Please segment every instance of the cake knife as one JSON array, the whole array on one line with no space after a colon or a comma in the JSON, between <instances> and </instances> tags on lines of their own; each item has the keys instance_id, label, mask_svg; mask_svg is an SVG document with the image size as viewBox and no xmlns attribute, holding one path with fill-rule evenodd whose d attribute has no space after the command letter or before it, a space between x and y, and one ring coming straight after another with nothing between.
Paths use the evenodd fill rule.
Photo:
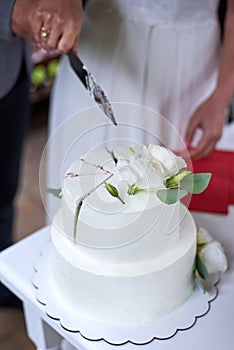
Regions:
<instances>
[{"instance_id":1,"label":"cake knife","mask_svg":"<svg viewBox=\"0 0 234 350\"><path fill-rule=\"evenodd\" d=\"M73 51L69 51L68 54L70 64L76 74L79 78L94 100L114 125L117 125L117 123L110 103L103 90L96 82L94 78L90 72L87 69L83 63L80 59Z\"/></svg>"}]
</instances>

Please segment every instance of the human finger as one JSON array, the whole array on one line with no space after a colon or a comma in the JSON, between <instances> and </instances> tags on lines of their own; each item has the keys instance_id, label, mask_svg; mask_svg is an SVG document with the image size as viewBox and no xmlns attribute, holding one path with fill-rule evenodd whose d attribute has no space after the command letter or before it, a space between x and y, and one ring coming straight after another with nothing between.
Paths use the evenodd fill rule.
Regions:
<instances>
[{"instance_id":1,"label":"human finger","mask_svg":"<svg viewBox=\"0 0 234 350\"><path fill-rule=\"evenodd\" d=\"M50 33L49 29L48 31L43 25L41 28L41 39L40 43L41 47L42 48L47 51L50 51L50 47L48 45L48 40Z\"/></svg>"},{"instance_id":2,"label":"human finger","mask_svg":"<svg viewBox=\"0 0 234 350\"><path fill-rule=\"evenodd\" d=\"M41 29L43 26L43 18L36 12L34 12L28 16L30 31L31 31L32 39L31 41L37 44L38 45L40 45L41 41Z\"/></svg>"},{"instance_id":3,"label":"human finger","mask_svg":"<svg viewBox=\"0 0 234 350\"><path fill-rule=\"evenodd\" d=\"M57 49L62 52L65 53L72 49L74 47L75 39L74 32L72 30L68 29L65 31L64 31L58 43L58 45Z\"/></svg>"},{"instance_id":4,"label":"human finger","mask_svg":"<svg viewBox=\"0 0 234 350\"><path fill-rule=\"evenodd\" d=\"M195 118L191 118L187 127L187 129L185 135L185 139L186 143L190 145L191 144L195 134L197 127L198 129L198 124Z\"/></svg>"},{"instance_id":5,"label":"human finger","mask_svg":"<svg viewBox=\"0 0 234 350\"><path fill-rule=\"evenodd\" d=\"M206 135L203 135L203 136L195 148L194 148L189 151L191 158L195 159L197 158L201 158L207 155L214 149L216 142L214 139Z\"/></svg>"},{"instance_id":6,"label":"human finger","mask_svg":"<svg viewBox=\"0 0 234 350\"><path fill-rule=\"evenodd\" d=\"M72 50L78 57L78 48L79 38L79 34L76 39L72 48Z\"/></svg>"},{"instance_id":7,"label":"human finger","mask_svg":"<svg viewBox=\"0 0 234 350\"><path fill-rule=\"evenodd\" d=\"M74 23L74 22L69 25L67 25L64 29L64 31L59 41L58 46L58 50L65 53L74 48L77 42L77 40L79 36L80 28L80 24L78 23Z\"/></svg>"},{"instance_id":8,"label":"human finger","mask_svg":"<svg viewBox=\"0 0 234 350\"><path fill-rule=\"evenodd\" d=\"M62 30L57 26L52 26L52 28L49 34L48 39L46 44L50 50L56 50L58 46L58 43L60 39L62 34Z\"/></svg>"},{"instance_id":9,"label":"human finger","mask_svg":"<svg viewBox=\"0 0 234 350\"><path fill-rule=\"evenodd\" d=\"M42 22L40 30L40 39L41 37L40 43L43 49L44 48L46 50L50 50L50 48L48 44L48 40L51 33L52 27L52 14L47 12L43 12L41 16L42 18Z\"/></svg>"}]
</instances>

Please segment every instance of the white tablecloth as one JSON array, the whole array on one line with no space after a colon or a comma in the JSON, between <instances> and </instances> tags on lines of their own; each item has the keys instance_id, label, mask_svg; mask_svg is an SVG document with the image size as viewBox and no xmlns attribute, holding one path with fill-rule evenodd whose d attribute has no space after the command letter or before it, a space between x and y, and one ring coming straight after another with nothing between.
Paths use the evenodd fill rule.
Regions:
<instances>
[{"instance_id":1,"label":"white tablecloth","mask_svg":"<svg viewBox=\"0 0 234 350\"><path fill-rule=\"evenodd\" d=\"M184 350L196 350L207 349L218 350L222 349L229 350L233 350L234 338L234 304L233 300L234 292L234 240L233 233L228 229L219 230L218 220L213 222L217 229L217 233L223 244L228 255L229 267L228 271L223 275L218 286L219 294L216 300L212 302L210 311L203 317L197 320L196 324L192 328L185 331L180 331L171 339L162 341L156 340L146 345L135 345L128 343L117 348L133 350L141 348L145 350L173 350L177 349ZM43 306L35 299L35 290L32 283L33 267L42 248L50 239L50 228L46 227L19 242L1 253L0 258L0 276L3 283L7 286L26 303L30 304L35 313L72 344L76 346L79 350L116 350L116 346L108 344L104 341L89 341L85 339L78 333L74 333L68 332L61 327L59 321L54 320L47 316ZM199 220L205 219L204 214L198 215ZM234 216L234 207L230 211ZM225 218L220 218L220 227L222 228L221 220Z\"/></svg>"}]
</instances>

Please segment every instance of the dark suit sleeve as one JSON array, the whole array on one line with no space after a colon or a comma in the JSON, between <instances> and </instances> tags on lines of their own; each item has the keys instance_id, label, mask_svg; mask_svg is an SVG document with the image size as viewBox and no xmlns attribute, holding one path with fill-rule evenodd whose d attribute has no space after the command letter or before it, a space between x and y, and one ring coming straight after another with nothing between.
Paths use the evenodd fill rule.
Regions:
<instances>
[{"instance_id":1,"label":"dark suit sleeve","mask_svg":"<svg viewBox=\"0 0 234 350\"><path fill-rule=\"evenodd\" d=\"M12 11L15 0L0 0L0 39L7 40L7 41L11 39L12 39L13 35L11 28L11 19Z\"/></svg>"},{"instance_id":2,"label":"dark suit sleeve","mask_svg":"<svg viewBox=\"0 0 234 350\"><path fill-rule=\"evenodd\" d=\"M89 0L82 0L83 7L84 9L86 5L88 1Z\"/></svg>"}]
</instances>

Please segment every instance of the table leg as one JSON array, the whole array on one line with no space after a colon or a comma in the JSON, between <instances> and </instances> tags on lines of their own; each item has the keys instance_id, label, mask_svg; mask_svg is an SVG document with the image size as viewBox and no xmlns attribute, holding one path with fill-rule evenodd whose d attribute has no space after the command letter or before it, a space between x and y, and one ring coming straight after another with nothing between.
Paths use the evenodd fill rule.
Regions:
<instances>
[{"instance_id":1,"label":"table leg","mask_svg":"<svg viewBox=\"0 0 234 350\"><path fill-rule=\"evenodd\" d=\"M51 327L37 314L36 310L32 306L27 303L24 303L24 313L27 331L29 337L35 344L38 350L59 350L61 342L63 337L58 333Z\"/></svg>"},{"instance_id":2,"label":"table leg","mask_svg":"<svg viewBox=\"0 0 234 350\"><path fill-rule=\"evenodd\" d=\"M79 347L79 349L76 347L75 347L71 344L65 339L64 339L61 344L61 350L78 350L82 348Z\"/></svg>"}]
</instances>

